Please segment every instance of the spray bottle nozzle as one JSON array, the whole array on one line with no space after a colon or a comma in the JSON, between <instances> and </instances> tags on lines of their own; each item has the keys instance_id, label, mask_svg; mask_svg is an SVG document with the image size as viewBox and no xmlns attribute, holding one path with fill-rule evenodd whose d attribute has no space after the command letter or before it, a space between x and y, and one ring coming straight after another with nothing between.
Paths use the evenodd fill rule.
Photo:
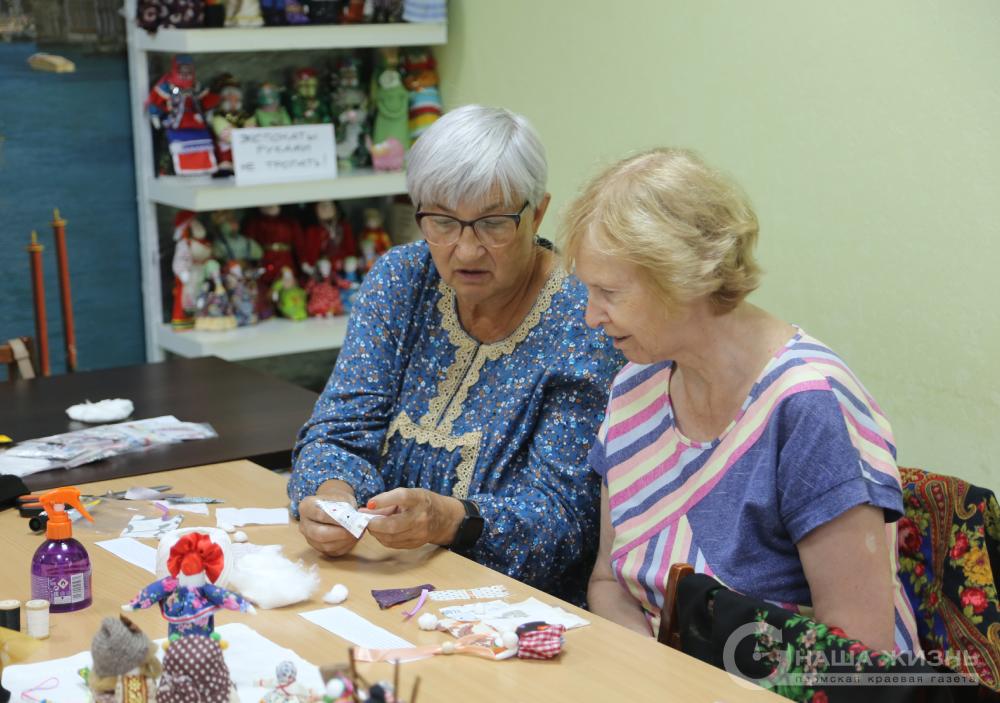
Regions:
<instances>
[{"instance_id":1,"label":"spray bottle nozzle","mask_svg":"<svg viewBox=\"0 0 1000 703\"><path fill-rule=\"evenodd\" d=\"M46 537L50 539L65 539L72 536L71 521L65 510L65 506L69 505L76 509L87 519L93 522L93 518L87 511L80 499L80 491L74 487L61 487L33 497L37 502L26 505L42 505L49 520L46 526Z\"/></svg>"}]
</instances>

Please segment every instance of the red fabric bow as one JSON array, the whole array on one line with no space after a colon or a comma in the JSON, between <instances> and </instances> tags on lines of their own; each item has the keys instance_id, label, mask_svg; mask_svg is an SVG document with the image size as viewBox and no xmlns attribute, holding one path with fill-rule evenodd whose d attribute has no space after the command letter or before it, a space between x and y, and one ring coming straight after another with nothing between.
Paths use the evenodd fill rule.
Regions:
<instances>
[{"instance_id":1,"label":"red fabric bow","mask_svg":"<svg viewBox=\"0 0 1000 703\"><path fill-rule=\"evenodd\" d=\"M221 547L213 542L208 535L195 532L186 534L171 548L167 567L172 576L177 577L180 572L190 576L204 571L209 582L214 583L222 572L224 565L224 557Z\"/></svg>"}]
</instances>

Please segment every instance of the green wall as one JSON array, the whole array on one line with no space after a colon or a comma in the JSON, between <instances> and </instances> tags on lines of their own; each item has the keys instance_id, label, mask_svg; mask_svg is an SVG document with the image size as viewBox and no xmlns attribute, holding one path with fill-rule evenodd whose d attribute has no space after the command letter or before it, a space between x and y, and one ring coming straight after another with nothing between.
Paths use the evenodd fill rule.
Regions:
<instances>
[{"instance_id":1,"label":"green wall","mask_svg":"<svg viewBox=\"0 0 1000 703\"><path fill-rule=\"evenodd\" d=\"M450 0L449 45L438 52L444 97L448 107L474 102L508 107L531 118L547 145L551 167L550 185L556 214L596 168L631 151L657 145L689 146L738 179L750 194L761 220L760 256L767 273L754 302L803 327L839 351L883 406L894 426L901 464L931 468L1000 490L1000 316L997 305L1000 244L1000 2L989 0L824 3L798 0L747 2L712 0Z\"/></svg>"}]
</instances>

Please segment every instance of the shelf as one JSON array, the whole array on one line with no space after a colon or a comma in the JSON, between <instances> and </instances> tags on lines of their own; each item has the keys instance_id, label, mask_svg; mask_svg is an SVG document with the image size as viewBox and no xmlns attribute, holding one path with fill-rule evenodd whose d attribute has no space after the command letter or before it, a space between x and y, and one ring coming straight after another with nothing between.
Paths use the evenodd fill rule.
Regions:
<instances>
[{"instance_id":1,"label":"shelf","mask_svg":"<svg viewBox=\"0 0 1000 703\"><path fill-rule=\"evenodd\" d=\"M190 331L174 331L169 324L162 324L156 329L158 346L179 356L190 357L215 356L231 361L330 349L342 347L346 334L347 315L331 318L312 318L298 322L285 319L271 319L255 325L222 332Z\"/></svg>"},{"instance_id":2,"label":"shelf","mask_svg":"<svg viewBox=\"0 0 1000 703\"><path fill-rule=\"evenodd\" d=\"M198 212L215 210L245 208L273 204L288 204L330 199L336 200L406 194L405 172L375 172L365 169L332 179L246 186L236 186L234 179L216 179L206 176L161 176L150 180L148 193L151 200L161 204Z\"/></svg>"},{"instance_id":3,"label":"shelf","mask_svg":"<svg viewBox=\"0 0 1000 703\"><path fill-rule=\"evenodd\" d=\"M162 29L153 35L140 31L136 33L136 48L143 51L181 53L207 53L321 49L341 49L398 46L419 46L444 44L447 40L447 23L395 23L390 24L326 25L311 25L291 27L226 28L212 29Z\"/></svg>"}]
</instances>

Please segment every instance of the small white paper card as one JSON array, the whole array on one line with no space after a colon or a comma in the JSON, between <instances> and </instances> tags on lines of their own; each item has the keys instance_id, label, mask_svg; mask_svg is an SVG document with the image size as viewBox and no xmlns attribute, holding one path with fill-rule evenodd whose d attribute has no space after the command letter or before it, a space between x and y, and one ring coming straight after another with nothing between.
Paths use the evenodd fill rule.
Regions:
<instances>
[{"instance_id":1,"label":"small white paper card","mask_svg":"<svg viewBox=\"0 0 1000 703\"><path fill-rule=\"evenodd\" d=\"M316 503L326 514L350 532L356 538L360 538L362 534L371 520L382 516L368 513L360 513L348 503L344 502L323 500L319 499Z\"/></svg>"},{"instance_id":2,"label":"small white paper card","mask_svg":"<svg viewBox=\"0 0 1000 703\"><path fill-rule=\"evenodd\" d=\"M284 508L216 508L217 526L222 527L228 524L237 527L249 525L287 525L289 521L288 509Z\"/></svg>"},{"instance_id":3,"label":"small white paper card","mask_svg":"<svg viewBox=\"0 0 1000 703\"><path fill-rule=\"evenodd\" d=\"M299 613L305 619L358 646L375 649L409 648L415 646L409 642L378 626L343 606L337 606Z\"/></svg>"},{"instance_id":4,"label":"small white paper card","mask_svg":"<svg viewBox=\"0 0 1000 703\"><path fill-rule=\"evenodd\" d=\"M126 561L150 572L156 574L156 549L129 537L125 537L95 542L97 545Z\"/></svg>"},{"instance_id":5,"label":"small white paper card","mask_svg":"<svg viewBox=\"0 0 1000 703\"><path fill-rule=\"evenodd\" d=\"M232 147L236 186L330 179L337 177L337 161L335 147L334 129L332 124L314 124L259 128L232 129Z\"/></svg>"}]
</instances>

